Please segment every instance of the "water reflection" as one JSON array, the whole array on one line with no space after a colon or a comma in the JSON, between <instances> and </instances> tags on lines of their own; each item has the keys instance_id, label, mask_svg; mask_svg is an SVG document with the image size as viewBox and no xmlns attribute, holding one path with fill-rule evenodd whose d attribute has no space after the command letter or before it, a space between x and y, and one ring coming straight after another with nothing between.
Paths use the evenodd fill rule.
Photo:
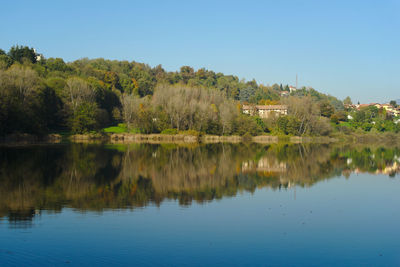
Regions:
<instances>
[{"instance_id":1,"label":"water reflection","mask_svg":"<svg viewBox=\"0 0 400 267\"><path fill-rule=\"evenodd\" d=\"M400 171L400 150L396 148L330 146L326 145L276 144L265 146L254 144L222 144L177 146L179 145L96 145L74 144L64 145L17 147L0 147L0 216L8 219L11 225L18 227L29 227L33 218L40 216L41 210L60 212L64 206L82 210L100 210L112 208L130 208L141 207L151 203L158 205L165 199L177 199L181 205L189 205L193 201L202 202L229 196L233 196L242 191L253 192L256 188L267 187L276 190L299 186L311 186L319 181L342 175L348 177L352 172L359 173L383 174L393 176Z\"/></svg>"}]
</instances>

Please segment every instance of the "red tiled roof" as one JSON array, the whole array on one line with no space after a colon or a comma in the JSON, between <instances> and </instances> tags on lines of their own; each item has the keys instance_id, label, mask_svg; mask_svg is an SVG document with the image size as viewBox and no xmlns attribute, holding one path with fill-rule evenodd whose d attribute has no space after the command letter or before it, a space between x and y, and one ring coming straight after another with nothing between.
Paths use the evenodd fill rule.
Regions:
<instances>
[{"instance_id":1,"label":"red tiled roof","mask_svg":"<svg viewBox=\"0 0 400 267\"><path fill-rule=\"evenodd\" d=\"M253 106L249 105L243 105L243 109L246 110L254 109L261 110L287 110L288 108L288 106L286 105L257 105Z\"/></svg>"}]
</instances>

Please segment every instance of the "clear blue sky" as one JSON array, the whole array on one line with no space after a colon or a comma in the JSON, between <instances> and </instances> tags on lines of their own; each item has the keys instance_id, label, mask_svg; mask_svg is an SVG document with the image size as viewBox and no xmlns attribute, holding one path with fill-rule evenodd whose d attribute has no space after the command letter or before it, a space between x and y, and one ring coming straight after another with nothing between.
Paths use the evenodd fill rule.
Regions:
<instances>
[{"instance_id":1,"label":"clear blue sky","mask_svg":"<svg viewBox=\"0 0 400 267\"><path fill-rule=\"evenodd\" d=\"M47 57L61 57L68 62L82 57L133 60L154 66L160 64L167 70L173 71L184 65L190 65L196 69L202 67L227 74L233 74L248 80L254 79L265 84L282 83L294 84L297 72L299 76L299 85L309 86L343 99L348 94L354 101L369 102L382 102L400 97L400 0L378 1L250 1L151 1L70 1L30 1L6 0L1 2L0 31L0 48L7 50L14 44L33 46Z\"/></svg>"}]
</instances>

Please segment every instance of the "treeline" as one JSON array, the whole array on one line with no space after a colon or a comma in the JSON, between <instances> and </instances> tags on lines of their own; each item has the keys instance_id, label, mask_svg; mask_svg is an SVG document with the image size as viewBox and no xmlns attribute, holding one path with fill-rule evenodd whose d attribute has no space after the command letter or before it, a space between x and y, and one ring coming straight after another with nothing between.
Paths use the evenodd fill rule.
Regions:
<instances>
[{"instance_id":1,"label":"treeline","mask_svg":"<svg viewBox=\"0 0 400 267\"><path fill-rule=\"evenodd\" d=\"M187 65L174 72L167 72L160 65L153 67L142 63L100 59L81 59L66 64L61 58L45 58L32 48L14 45L7 53L0 48L0 135L19 133L43 134L63 131L75 133L98 131L109 126L121 124L130 132L155 133L191 130L204 133L224 135L249 133L253 135L268 132L287 134L328 134L330 131L325 119L320 119L322 105L332 106L336 110L343 110L343 103L334 97L322 94L312 89L305 89L295 93L287 100L281 100L281 92L290 90L288 85L276 84L269 86L258 84L255 80L249 81L241 80L235 76L218 73L202 68L196 71ZM242 103L259 104L275 104L286 102L300 106L305 101L312 102L312 110L301 110L294 108L291 116L280 121L266 121L259 118L243 115L240 108Z\"/></svg>"}]
</instances>

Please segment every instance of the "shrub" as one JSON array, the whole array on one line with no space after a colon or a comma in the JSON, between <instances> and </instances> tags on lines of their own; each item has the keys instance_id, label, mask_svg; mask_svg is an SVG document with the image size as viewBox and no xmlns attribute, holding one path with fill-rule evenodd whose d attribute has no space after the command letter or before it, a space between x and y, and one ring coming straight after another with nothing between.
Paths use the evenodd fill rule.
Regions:
<instances>
[{"instance_id":1,"label":"shrub","mask_svg":"<svg viewBox=\"0 0 400 267\"><path fill-rule=\"evenodd\" d=\"M260 129L262 129L263 133L264 132L268 131L268 128L264 120L259 117L255 117L256 124L257 124Z\"/></svg>"},{"instance_id":2,"label":"shrub","mask_svg":"<svg viewBox=\"0 0 400 267\"><path fill-rule=\"evenodd\" d=\"M329 119L325 117L320 117L318 121L316 123L313 128L313 133L318 135L325 136L329 135L332 131L332 128Z\"/></svg>"},{"instance_id":3,"label":"shrub","mask_svg":"<svg viewBox=\"0 0 400 267\"><path fill-rule=\"evenodd\" d=\"M221 124L217 121L212 120L208 120L207 124L206 125L205 132L212 135L218 135L222 134L222 128Z\"/></svg>"},{"instance_id":4,"label":"shrub","mask_svg":"<svg viewBox=\"0 0 400 267\"><path fill-rule=\"evenodd\" d=\"M83 133L91 131L96 129L97 127L97 123L96 119L98 111L97 106L95 103L82 103L77 109L71 121L72 131L75 133Z\"/></svg>"},{"instance_id":5,"label":"shrub","mask_svg":"<svg viewBox=\"0 0 400 267\"><path fill-rule=\"evenodd\" d=\"M235 122L235 129L234 133L238 134L242 136L247 133L248 133L254 136L262 133L263 129L258 125L255 118L247 115L239 115Z\"/></svg>"},{"instance_id":6,"label":"shrub","mask_svg":"<svg viewBox=\"0 0 400 267\"><path fill-rule=\"evenodd\" d=\"M331 118L330 116L331 122L333 122L334 124L338 124L339 122L339 118L337 114L332 114Z\"/></svg>"},{"instance_id":7,"label":"shrub","mask_svg":"<svg viewBox=\"0 0 400 267\"><path fill-rule=\"evenodd\" d=\"M363 124L362 122L361 128L365 131L370 131L373 126L371 123L365 122Z\"/></svg>"},{"instance_id":8,"label":"shrub","mask_svg":"<svg viewBox=\"0 0 400 267\"><path fill-rule=\"evenodd\" d=\"M143 133L143 130L139 128L131 128L129 131L129 133L135 134L139 134Z\"/></svg>"},{"instance_id":9,"label":"shrub","mask_svg":"<svg viewBox=\"0 0 400 267\"><path fill-rule=\"evenodd\" d=\"M166 129L162 131L161 134L172 135L178 134L178 130L176 129Z\"/></svg>"},{"instance_id":10,"label":"shrub","mask_svg":"<svg viewBox=\"0 0 400 267\"><path fill-rule=\"evenodd\" d=\"M349 127L345 125L338 125L337 128L338 131L343 133L346 134L350 134L352 131L353 130Z\"/></svg>"},{"instance_id":11,"label":"shrub","mask_svg":"<svg viewBox=\"0 0 400 267\"><path fill-rule=\"evenodd\" d=\"M287 116L282 116L278 118L277 123L277 127L278 131L282 133L287 134L287 130L286 127L287 129L288 120Z\"/></svg>"},{"instance_id":12,"label":"shrub","mask_svg":"<svg viewBox=\"0 0 400 267\"><path fill-rule=\"evenodd\" d=\"M299 130L301 126L301 123L296 117L292 116L288 116L288 121L286 127L286 133L290 135L300 135Z\"/></svg>"}]
</instances>

